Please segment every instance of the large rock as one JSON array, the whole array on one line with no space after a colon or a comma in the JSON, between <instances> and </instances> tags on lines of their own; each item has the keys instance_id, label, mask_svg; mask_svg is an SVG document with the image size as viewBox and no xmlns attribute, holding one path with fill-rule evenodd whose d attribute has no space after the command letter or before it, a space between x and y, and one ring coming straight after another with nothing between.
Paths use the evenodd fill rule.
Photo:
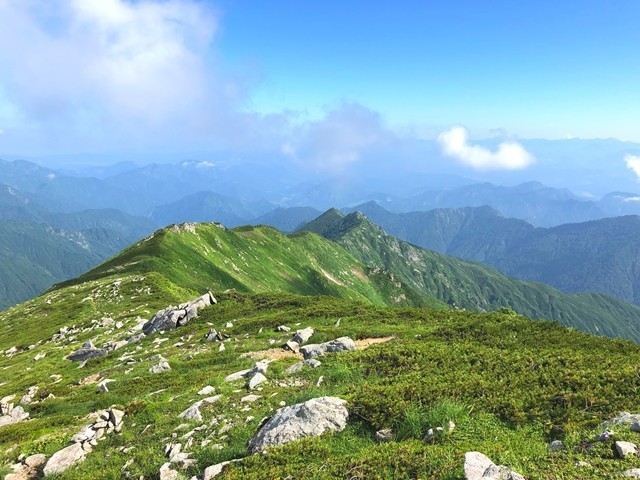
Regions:
<instances>
[{"instance_id":1,"label":"large rock","mask_svg":"<svg viewBox=\"0 0 640 480\"><path fill-rule=\"evenodd\" d=\"M75 443L53 454L51 458L47 462L43 470L45 476L49 475L62 473L70 467L84 459L86 452L82 447L82 443Z\"/></svg>"},{"instance_id":2,"label":"large rock","mask_svg":"<svg viewBox=\"0 0 640 480\"><path fill-rule=\"evenodd\" d=\"M478 480L482 479L505 480L526 480L521 475L502 465L496 465L485 455L479 452L467 452L465 455L464 468L465 480Z\"/></svg>"},{"instance_id":3,"label":"large rock","mask_svg":"<svg viewBox=\"0 0 640 480\"><path fill-rule=\"evenodd\" d=\"M142 330L145 335L149 335L155 332L174 329L187 323L192 319L197 317L197 313L199 309L217 303L210 291L190 302L184 303L177 307L171 306L159 311L148 321L142 326Z\"/></svg>"},{"instance_id":4,"label":"large rock","mask_svg":"<svg viewBox=\"0 0 640 480\"><path fill-rule=\"evenodd\" d=\"M348 411L345 407L346 401L335 397L321 397L298 404L281 408L265 423L249 442L249 452L258 453L271 446L279 445L302 438L318 436L327 431L340 431L345 428L348 417Z\"/></svg>"},{"instance_id":5,"label":"large rock","mask_svg":"<svg viewBox=\"0 0 640 480\"><path fill-rule=\"evenodd\" d=\"M19 406L13 407L12 404L7 404L11 406L11 409L7 415L0 416L0 427L17 423L21 422L29 418L29 413L24 411L23 407Z\"/></svg>"},{"instance_id":6,"label":"large rock","mask_svg":"<svg viewBox=\"0 0 640 480\"><path fill-rule=\"evenodd\" d=\"M78 350L69 354L66 358L73 361L84 361L92 358L96 358L101 357L107 355L108 351L107 349L94 347L93 341L89 340Z\"/></svg>"},{"instance_id":7,"label":"large rock","mask_svg":"<svg viewBox=\"0 0 640 480\"><path fill-rule=\"evenodd\" d=\"M308 359L324 355L326 353L332 353L353 350L357 348L354 341L348 337L340 337L340 338L321 344L313 344L302 347L300 351L303 355L304 359Z\"/></svg>"},{"instance_id":8,"label":"large rock","mask_svg":"<svg viewBox=\"0 0 640 480\"><path fill-rule=\"evenodd\" d=\"M628 456L634 456L638 454L637 446L633 443L624 441L615 441L615 447L616 451L620 458L624 458Z\"/></svg>"},{"instance_id":9,"label":"large rock","mask_svg":"<svg viewBox=\"0 0 640 480\"><path fill-rule=\"evenodd\" d=\"M300 345L307 342L313 334L314 333L314 329L312 327L308 327L303 329L297 330L292 340Z\"/></svg>"}]
</instances>

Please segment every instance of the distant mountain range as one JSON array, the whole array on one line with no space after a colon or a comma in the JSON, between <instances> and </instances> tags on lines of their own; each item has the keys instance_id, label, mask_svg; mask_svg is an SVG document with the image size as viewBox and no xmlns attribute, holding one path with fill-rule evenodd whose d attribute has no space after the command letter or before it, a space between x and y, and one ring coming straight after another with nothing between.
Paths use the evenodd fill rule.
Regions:
<instances>
[{"instance_id":1,"label":"distant mountain range","mask_svg":"<svg viewBox=\"0 0 640 480\"><path fill-rule=\"evenodd\" d=\"M390 234L419 246L462 258L491 265L505 273L521 279L543 282L566 292L602 292L640 305L640 217L634 215L567 224L549 228L537 228L521 220L506 218L490 207L445 209L398 214L387 211L372 201L349 210L360 211Z\"/></svg>"}]
</instances>

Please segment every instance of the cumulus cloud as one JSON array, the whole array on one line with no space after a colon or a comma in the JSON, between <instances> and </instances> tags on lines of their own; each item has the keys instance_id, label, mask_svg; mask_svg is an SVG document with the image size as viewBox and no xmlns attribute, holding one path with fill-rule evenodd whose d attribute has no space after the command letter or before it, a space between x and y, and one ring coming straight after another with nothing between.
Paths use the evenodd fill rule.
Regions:
<instances>
[{"instance_id":1,"label":"cumulus cloud","mask_svg":"<svg viewBox=\"0 0 640 480\"><path fill-rule=\"evenodd\" d=\"M244 99L243 84L222 73L211 61L213 43L218 27L218 16L206 3L193 0L98 0L0 0L0 88L5 106L0 111L0 126L32 131L59 132L80 138L86 135L114 140L155 137L156 141L167 138L178 138L190 132L203 132L228 123L226 119Z\"/></svg>"},{"instance_id":2,"label":"cumulus cloud","mask_svg":"<svg viewBox=\"0 0 640 480\"><path fill-rule=\"evenodd\" d=\"M454 127L449 130L440 134L438 140L444 154L455 159L459 162L478 170L516 170L526 168L535 161L534 157L522 147L522 145L514 141L506 141L499 144L495 152L481 146L468 144L468 131L462 127Z\"/></svg>"},{"instance_id":3,"label":"cumulus cloud","mask_svg":"<svg viewBox=\"0 0 640 480\"><path fill-rule=\"evenodd\" d=\"M633 155L627 154L624 158L627 168L631 169L640 179L640 156Z\"/></svg>"},{"instance_id":4,"label":"cumulus cloud","mask_svg":"<svg viewBox=\"0 0 640 480\"><path fill-rule=\"evenodd\" d=\"M387 144L394 140L394 134L385 126L380 114L356 103L344 103L328 111L324 117L318 120L305 122L294 128L290 138L281 145L281 152L298 161L325 170L342 170L350 164L357 162L370 150Z\"/></svg>"}]
</instances>

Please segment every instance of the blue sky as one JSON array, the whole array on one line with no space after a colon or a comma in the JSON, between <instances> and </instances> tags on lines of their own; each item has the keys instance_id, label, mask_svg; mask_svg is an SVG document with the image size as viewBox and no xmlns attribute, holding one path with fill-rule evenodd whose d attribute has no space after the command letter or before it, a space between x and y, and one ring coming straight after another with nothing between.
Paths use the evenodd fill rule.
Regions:
<instances>
[{"instance_id":1,"label":"blue sky","mask_svg":"<svg viewBox=\"0 0 640 480\"><path fill-rule=\"evenodd\" d=\"M567 135L639 139L640 63L637 59L640 46L640 2L547 1L367 2L362 1L284 2L233 2L223 3L221 50L227 62L252 62L261 68L264 78L252 97L254 109L276 111L287 107L316 113L339 100L357 101L384 114L392 123L422 123L434 127L464 124L481 135L500 127L524 137L560 138Z\"/></svg>"},{"instance_id":2,"label":"blue sky","mask_svg":"<svg viewBox=\"0 0 640 480\"><path fill-rule=\"evenodd\" d=\"M232 152L279 152L297 159L304 157L334 165L357 161L364 151L396 140L438 140L451 156L478 168L527 168L528 155L506 144L503 154L479 151L470 142L495 136L505 139L585 137L640 141L640 27L640 1L420 1L386 2L357 1L139 0L0 0L0 152L30 154L127 151L226 150Z\"/></svg>"}]
</instances>

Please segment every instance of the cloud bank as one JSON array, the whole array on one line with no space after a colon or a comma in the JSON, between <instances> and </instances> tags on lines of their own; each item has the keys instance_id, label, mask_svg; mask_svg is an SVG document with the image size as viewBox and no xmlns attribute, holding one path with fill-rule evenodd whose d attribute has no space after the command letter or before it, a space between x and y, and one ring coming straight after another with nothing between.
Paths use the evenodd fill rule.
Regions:
<instances>
[{"instance_id":1,"label":"cloud bank","mask_svg":"<svg viewBox=\"0 0 640 480\"><path fill-rule=\"evenodd\" d=\"M627 168L631 169L636 175L640 180L640 156L637 156L628 154L624 158Z\"/></svg>"},{"instance_id":2,"label":"cloud bank","mask_svg":"<svg viewBox=\"0 0 640 480\"><path fill-rule=\"evenodd\" d=\"M535 158L518 143L513 141L502 142L498 146L497 151L493 152L484 147L476 145L470 145L468 141L468 131L462 127L454 127L449 130L440 134L438 140L444 154L455 159L460 163L471 167L477 170L517 170L526 168L534 162Z\"/></svg>"},{"instance_id":3,"label":"cloud bank","mask_svg":"<svg viewBox=\"0 0 640 480\"><path fill-rule=\"evenodd\" d=\"M303 123L293 128L291 136L283 143L281 151L286 155L299 162L311 165L319 169L339 171L345 169L348 165L360 161L367 151L390 143L395 137L391 130L385 126L380 114L356 103L343 103L328 111L322 119Z\"/></svg>"}]
</instances>

